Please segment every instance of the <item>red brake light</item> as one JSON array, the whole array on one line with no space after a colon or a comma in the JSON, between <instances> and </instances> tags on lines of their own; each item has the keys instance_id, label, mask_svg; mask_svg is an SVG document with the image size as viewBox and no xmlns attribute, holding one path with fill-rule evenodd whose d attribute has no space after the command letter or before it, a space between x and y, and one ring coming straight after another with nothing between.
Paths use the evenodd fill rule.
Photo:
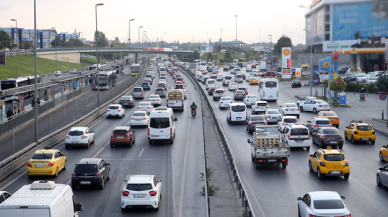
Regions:
<instances>
[{"instance_id":1,"label":"red brake light","mask_svg":"<svg viewBox=\"0 0 388 217\"><path fill-rule=\"evenodd\" d=\"M101 175L102 174L98 173L94 176L96 177L100 177Z\"/></svg>"},{"instance_id":2,"label":"red brake light","mask_svg":"<svg viewBox=\"0 0 388 217\"><path fill-rule=\"evenodd\" d=\"M251 122L249 125L253 125Z\"/></svg>"},{"instance_id":3,"label":"red brake light","mask_svg":"<svg viewBox=\"0 0 388 217\"><path fill-rule=\"evenodd\" d=\"M67 135L65 138L68 139L71 137Z\"/></svg>"},{"instance_id":4,"label":"red brake light","mask_svg":"<svg viewBox=\"0 0 388 217\"><path fill-rule=\"evenodd\" d=\"M349 166L349 162L345 162L345 166Z\"/></svg>"},{"instance_id":5,"label":"red brake light","mask_svg":"<svg viewBox=\"0 0 388 217\"><path fill-rule=\"evenodd\" d=\"M76 177L78 176L74 173L72 173L73 178L74 177Z\"/></svg>"},{"instance_id":6,"label":"red brake light","mask_svg":"<svg viewBox=\"0 0 388 217\"><path fill-rule=\"evenodd\" d=\"M319 125L315 125L315 127L319 127Z\"/></svg>"},{"instance_id":7,"label":"red brake light","mask_svg":"<svg viewBox=\"0 0 388 217\"><path fill-rule=\"evenodd\" d=\"M86 137L88 136L84 135L80 137L82 138L80 139L83 139L88 138Z\"/></svg>"},{"instance_id":8,"label":"red brake light","mask_svg":"<svg viewBox=\"0 0 388 217\"><path fill-rule=\"evenodd\" d=\"M123 196L128 196L129 194L129 192L127 191L123 191Z\"/></svg>"},{"instance_id":9,"label":"red brake light","mask_svg":"<svg viewBox=\"0 0 388 217\"><path fill-rule=\"evenodd\" d=\"M33 166L29 163L27 163L28 168L29 167L31 167Z\"/></svg>"},{"instance_id":10,"label":"red brake light","mask_svg":"<svg viewBox=\"0 0 388 217\"><path fill-rule=\"evenodd\" d=\"M322 105L317 105L320 107L322 107Z\"/></svg>"},{"instance_id":11,"label":"red brake light","mask_svg":"<svg viewBox=\"0 0 388 217\"><path fill-rule=\"evenodd\" d=\"M172 137L172 128L170 128L170 134Z\"/></svg>"},{"instance_id":12,"label":"red brake light","mask_svg":"<svg viewBox=\"0 0 388 217\"><path fill-rule=\"evenodd\" d=\"M264 125L267 125L267 122L265 122Z\"/></svg>"},{"instance_id":13,"label":"red brake light","mask_svg":"<svg viewBox=\"0 0 388 217\"><path fill-rule=\"evenodd\" d=\"M325 162L320 162L321 167L322 166L325 166Z\"/></svg>"},{"instance_id":14,"label":"red brake light","mask_svg":"<svg viewBox=\"0 0 388 217\"><path fill-rule=\"evenodd\" d=\"M327 137L323 136L322 139L327 139Z\"/></svg>"},{"instance_id":15,"label":"red brake light","mask_svg":"<svg viewBox=\"0 0 388 217\"><path fill-rule=\"evenodd\" d=\"M332 125L329 125L329 127L332 127Z\"/></svg>"},{"instance_id":16,"label":"red brake light","mask_svg":"<svg viewBox=\"0 0 388 217\"><path fill-rule=\"evenodd\" d=\"M151 191L148 193L152 196L156 196L157 192L158 191Z\"/></svg>"},{"instance_id":17,"label":"red brake light","mask_svg":"<svg viewBox=\"0 0 388 217\"><path fill-rule=\"evenodd\" d=\"M291 140L290 135L288 135L288 140Z\"/></svg>"},{"instance_id":18,"label":"red brake light","mask_svg":"<svg viewBox=\"0 0 388 217\"><path fill-rule=\"evenodd\" d=\"M342 135L340 138L341 139L343 139Z\"/></svg>"},{"instance_id":19,"label":"red brake light","mask_svg":"<svg viewBox=\"0 0 388 217\"><path fill-rule=\"evenodd\" d=\"M285 111L288 111L288 109L285 109Z\"/></svg>"},{"instance_id":20,"label":"red brake light","mask_svg":"<svg viewBox=\"0 0 388 217\"><path fill-rule=\"evenodd\" d=\"M55 162L51 162L53 163L49 163L47 166L47 167L51 167L54 166Z\"/></svg>"},{"instance_id":21,"label":"red brake light","mask_svg":"<svg viewBox=\"0 0 388 217\"><path fill-rule=\"evenodd\" d=\"M129 131L127 134L128 138L130 135Z\"/></svg>"}]
</instances>

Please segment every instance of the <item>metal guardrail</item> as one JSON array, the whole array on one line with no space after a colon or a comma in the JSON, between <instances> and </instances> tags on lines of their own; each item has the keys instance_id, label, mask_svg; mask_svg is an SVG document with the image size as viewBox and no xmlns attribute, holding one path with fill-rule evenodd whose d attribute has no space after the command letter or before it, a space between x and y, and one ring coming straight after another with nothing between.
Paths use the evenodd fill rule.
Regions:
<instances>
[{"instance_id":1,"label":"metal guardrail","mask_svg":"<svg viewBox=\"0 0 388 217\"><path fill-rule=\"evenodd\" d=\"M223 131L220 124L216 118L214 110L201 86L199 85L194 76L191 72L185 69L181 66L178 66L193 82L203 97L207 107L211 115L211 119L216 128L216 130L221 139L222 144L226 154L227 159L229 163L234 179L235 184L236 182L237 189L239 192L239 197L241 198L242 206L245 210L245 216L249 217L253 217L255 216L252 210L252 206L243 183L242 182L238 171L236 165L235 160L235 154L229 146L227 140Z\"/></svg>"},{"instance_id":2,"label":"metal guardrail","mask_svg":"<svg viewBox=\"0 0 388 217\"><path fill-rule=\"evenodd\" d=\"M145 75L146 69L148 68L149 62L147 62L143 70L143 75L132 85L128 88L123 91L115 97L105 103L98 108L92 111L83 117L65 126L42 138L38 140L38 143L33 143L4 160L0 162L0 182L4 181L7 177L23 166L25 166L28 161L33 153L37 150L46 147L52 147L62 141L70 129L75 126L85 126L89 124L100 116L104 114L111 103L118 103L121 96L127 93L131 93L132 88L138 85L142 82ZM112 88L112 90L119 89L126 86L123 85L128 84L124 82Z\"/></svg>"}]
</instances>

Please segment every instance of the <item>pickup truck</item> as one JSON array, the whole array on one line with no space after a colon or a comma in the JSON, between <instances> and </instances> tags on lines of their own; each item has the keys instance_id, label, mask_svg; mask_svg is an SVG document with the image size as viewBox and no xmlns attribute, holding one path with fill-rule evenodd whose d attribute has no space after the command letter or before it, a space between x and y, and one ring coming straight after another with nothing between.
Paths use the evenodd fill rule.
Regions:
<instances>
[{"instance_id":1,"label":"pickup truck","mask_svg":"<svg viewBox=\"0 0 388 217\"><path fill-rule=\"evenodd\" d=\"M285 143L281 142L281 135L277 128L277 126L273 125L259 125L255 127L255 132L253 133L252 142L249 138L247 141L251 146L251 160L255 163L256 169L259 169L259 166L263 164L274 164L276 163L280 165L285 169L288 164L288 158L290 155L290 147Z\"/></svg>"}]
</instances>

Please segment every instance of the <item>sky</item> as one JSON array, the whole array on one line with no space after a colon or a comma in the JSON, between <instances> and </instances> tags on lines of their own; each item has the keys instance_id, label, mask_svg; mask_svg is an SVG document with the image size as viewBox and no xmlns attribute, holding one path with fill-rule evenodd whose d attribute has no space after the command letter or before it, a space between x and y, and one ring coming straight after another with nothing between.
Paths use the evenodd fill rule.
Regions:
<instances>
[{"instance_id":1,"label":"sky","mask_svg":"<svg viewBox=\"0 0 388 217\"><path fill-rule=\"evenodd\" d=\"M97 6L98 20L98 30L104 32L109 41L119 36L120 41L128 40L128 20L135 19L131 24L131 42L138 42L138 27L143 26L141 31L146 31L147 36L151 41L161 40L163 33L167 32L163 37L164 41L172 42L177 39L180 43L191 42L194 36L194 42L203 42L208 40L217 41L221 38L221 27L223 41L236 40L236 20L235 15L237 15L237 39L246 43L270 41L268 34L272 36L272 42L276 42L283 34L291 38L294 44L305 43L305 21L304 14L308 11L298 5L310 6L311 0L272 0L268 1L258 0L223 1L219 0L206 0L186 1L170 0L166 1L154 0L139 1L117 0L37 0L37 29L46 29L55 27L58 33L63 32L73 33L75 29L83 34L82 38L93 41L93 34L96 29L95 4L104 2L104 6ZM15 22L10 19L17 19L19 28L34 29L34 0L1 0L0 9L0 27L15 27Z\"/></svg>"}]
</instances>

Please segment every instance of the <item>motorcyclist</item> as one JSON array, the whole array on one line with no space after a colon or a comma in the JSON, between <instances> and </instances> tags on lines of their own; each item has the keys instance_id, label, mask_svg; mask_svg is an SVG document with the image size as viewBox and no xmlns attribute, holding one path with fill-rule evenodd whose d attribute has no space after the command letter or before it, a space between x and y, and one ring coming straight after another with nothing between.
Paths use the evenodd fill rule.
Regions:
<instances>
[{"instance_id":1,"label":"motorcyclist","mask_svg":"<svg viewBox=\"0 0 388 217\"><path fill-rule=\"evenodd\" d=\"M195 102L193 102L190 107L190 108L194 109L192 108L196 109L197 108L197 104L196 106Z\"/></svg>"},{"instance_id":2,"label":"motorcyclist","mask_svg":"<svg viewBox=\"0 0 388 217\"><path fill-rule=\"evenodd\" d=\"M364 96L365 96L366 91L365 90L363 87L362 90L360 92L360 98Z\"/></svg>"}]
</instances>

